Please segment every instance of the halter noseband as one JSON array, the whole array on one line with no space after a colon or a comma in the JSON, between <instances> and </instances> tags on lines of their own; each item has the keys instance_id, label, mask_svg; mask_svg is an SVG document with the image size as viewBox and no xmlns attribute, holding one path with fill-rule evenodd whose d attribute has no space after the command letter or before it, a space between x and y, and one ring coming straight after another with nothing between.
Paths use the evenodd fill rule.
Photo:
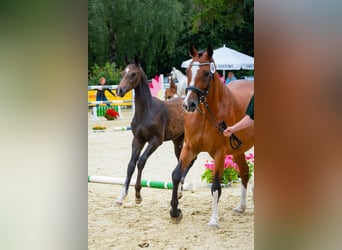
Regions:
<instances>
[{"instance_id":1,"label":"halter noseband","mask_svg":"<svg viewBox=\"0 0 342 250\"><path fill-rule=\"evenodd\" d=\"M186 95L189 90L190 90L195 92L198 96L199 98L199 102L202 103L204 102L209 90L210 84L210 82L214 73L215 73L215 66L213 62L206 62L202 63L192 63L189 65L194 66L192 65L199 66L210 65L210 69L208 82L207 87L203 90L202 90L195 86L190 86L186 87L185 92Z\"/></svg>"}]
</instances>

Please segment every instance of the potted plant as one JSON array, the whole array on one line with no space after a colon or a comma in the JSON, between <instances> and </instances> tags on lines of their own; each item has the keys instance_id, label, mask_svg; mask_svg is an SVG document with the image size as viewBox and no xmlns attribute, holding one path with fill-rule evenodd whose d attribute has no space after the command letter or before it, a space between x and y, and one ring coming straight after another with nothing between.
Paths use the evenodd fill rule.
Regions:
<instances>
[{"instance_id":1,"label":"potted plant","mask_svg":"<svg viewBox=\"0 0 342 250\"><path fill-rule=\"evenodd\" d=\"M113 109L108 109L104 115L104 117L108 120L114 120L118 118L120 116L118 112L117 112Z\"/></svg>"},{"instance_id":2,"label":"potted plant","mask_svg":"<svg viewBox=\"0 0 342 250\"><path fill-rule=\"evenodd\" d=\"M237 181L239 177L239 168L236 162L234 162L233 157L232 155L226 155L225 158L224 165L224 169L221 183L225 185L229 185L232 181ZM210 161L206 161L205 165L204 163L205 170L202 175L201 179L206 181L206 183L212 183L214 175L215 163L214 159ZM246 158L247 163L249 167L249 177L250 179L254 171L254 156L251 152L245 156Z\"/></svg>"}]
</instances>

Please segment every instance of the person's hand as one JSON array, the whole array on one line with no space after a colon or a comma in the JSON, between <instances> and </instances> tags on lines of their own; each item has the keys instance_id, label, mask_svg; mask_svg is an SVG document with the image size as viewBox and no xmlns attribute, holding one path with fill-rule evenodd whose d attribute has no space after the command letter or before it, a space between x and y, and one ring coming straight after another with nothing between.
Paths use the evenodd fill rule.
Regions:
<instances>
[{"instance_id":1,"label":"person's hand","mask_svg":"<svg viewBox=\"0 0 342 250\"><path fill-rule=\"evenodd\" d=\"M234 131L233 132L233 127L228 127L223 131L223 135L226 136L230 137Z\"/></svg>"}]
</instances>

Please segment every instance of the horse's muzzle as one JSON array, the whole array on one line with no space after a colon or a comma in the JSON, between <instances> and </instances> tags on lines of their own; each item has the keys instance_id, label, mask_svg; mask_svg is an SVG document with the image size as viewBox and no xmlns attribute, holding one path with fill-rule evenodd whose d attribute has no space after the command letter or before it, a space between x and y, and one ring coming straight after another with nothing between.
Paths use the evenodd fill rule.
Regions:
<instances>
[{"instance_id":1,"label":"horse's muzzle","mask_svg":"<svg viewBox=\"0 0 342 250\"><path fill-rule=\"evenodd\" d=\"M193 101L184 101L183 103L183 107L186 111L190 112L194 112L196 110L198 103L199 102Z\"/></svg>"},{"instance_id":2,"label":"horse's muzzle","mask_svg":"<svg viewBox=\"0 0 342 250\"><path fill-rule=\"evenodd\" d=\"M125 93L122 88L120 88L120 87L116 89L116 94L121 97L122 97L126 94Z\"/></svg>"}]
</instances>

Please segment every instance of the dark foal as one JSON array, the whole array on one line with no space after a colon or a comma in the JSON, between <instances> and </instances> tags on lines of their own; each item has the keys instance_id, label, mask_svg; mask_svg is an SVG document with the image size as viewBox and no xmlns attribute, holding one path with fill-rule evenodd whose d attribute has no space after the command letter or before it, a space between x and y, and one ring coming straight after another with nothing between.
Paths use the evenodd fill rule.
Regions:
<instances>
[{"instance_id":1,"label":"dark foal","mask_svg":"<svg viewBox=\"0 0 342 250\"><path fill-rule=\"evenodd\" d=\"M178 160L184 141L184 118L186 113L182 106L183 99L178 98L165 102L156 98L152 97L148 84L147 78L142 68L139 63L139 59L136 55L133 63L131 63L125 57L126 67L122 74L122 79L117 89L117 95L122 97L129 91L134 89L134 98L135 112L131 123L131 127L134 137L132 143L132 151L130 160L127 169L127 174L124 186L120 195L116 201L117 205L122 205L123 200L127 195L130 182L136 165L138 170L137 178L135 186L135 192L136 203L141 203L142 199L140 192L141 188L141 178L143 169L148 158L164 141L172 140L174 145L174 151ZM140 154L146 143L148 143L147 147L141 155ZM186 171L183 176L182 183L184 182ZM182 190L180 186L179 192ZM181 196L181 192L177 195Z\"/></svg>"}]
</instances>

